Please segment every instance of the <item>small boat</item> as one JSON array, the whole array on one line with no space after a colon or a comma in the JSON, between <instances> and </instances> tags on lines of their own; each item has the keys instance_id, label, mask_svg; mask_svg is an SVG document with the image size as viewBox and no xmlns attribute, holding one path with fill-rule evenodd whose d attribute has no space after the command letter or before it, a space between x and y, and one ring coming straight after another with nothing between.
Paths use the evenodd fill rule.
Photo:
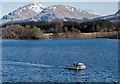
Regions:
<instances>
[{"instance_id":1,"label":"small boat","mask_svg":"<svg viewBox=\"0 0 120 84\"><path fill-rule=\"evenodd\" d=\"M66 69L73 70L83 70L87 67L82 63L78 63L78 65L75 65L75 64L72 66L67 67Z\"/></svg>"}]
</instances>

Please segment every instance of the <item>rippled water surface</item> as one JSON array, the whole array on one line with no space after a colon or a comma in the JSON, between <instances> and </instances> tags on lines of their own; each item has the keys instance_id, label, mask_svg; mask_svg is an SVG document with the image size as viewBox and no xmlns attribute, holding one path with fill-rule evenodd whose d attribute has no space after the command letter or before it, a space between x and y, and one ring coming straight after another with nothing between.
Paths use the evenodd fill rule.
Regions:
<instances>
[{"instance_id":1,"label":"rippled water surface","mask_svg":"<svg viewBox=\"0 0 120 84\"><path fill-rule=\"evenodd\" d=\"M2 51L2 60L3 58L2 64L3 72L2 76L3 82L53 82L101 82L117 82L118 80L118 40L110 39L47 39L45 40L3 40ZM78 71L63 69L66 67L73 64L73 62L83 62L86 66L87 68L83 71Z\"/></svg>"}]
</instances>

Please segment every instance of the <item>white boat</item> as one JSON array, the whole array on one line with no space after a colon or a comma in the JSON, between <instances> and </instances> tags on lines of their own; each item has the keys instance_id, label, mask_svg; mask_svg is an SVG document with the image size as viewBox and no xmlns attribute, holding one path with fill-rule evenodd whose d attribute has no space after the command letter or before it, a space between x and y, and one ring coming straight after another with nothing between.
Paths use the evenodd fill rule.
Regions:
<instances>
[{"instance_id":1,"label":"white boat","mask_svg":"<svg viewBox=\"0 0 120 84\"><path fill-rule=\"evenodd\" d=\"M83 70L87 67L82 63L78 63L78 65L75 65L67 67L66 69L73 70Z\"/></svg>"}]
</instances>

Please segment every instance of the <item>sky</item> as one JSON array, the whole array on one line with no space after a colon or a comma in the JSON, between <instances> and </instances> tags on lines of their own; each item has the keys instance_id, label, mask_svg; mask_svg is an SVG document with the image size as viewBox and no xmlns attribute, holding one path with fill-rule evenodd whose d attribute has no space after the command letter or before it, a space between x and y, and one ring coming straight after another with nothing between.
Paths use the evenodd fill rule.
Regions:
<instances>
[{"instance_id":1,"label":"sky","mask_svg":"<svg viewBox=\"0 0 120 84\"><path fill-rule=\"evenodd\" d=\"M54 5L67 5L82 9L87 11L91 13L99 15L104 16L116 13L118 9L118 2L39 2L47 6ZM8 14L8 13L13 11L22 6L26 5L30 3L33 3L31 2L3 2L1 3L2 5L2 14L0 14L0 18L4 17L3 16Z\"/></svg>"}]
</instances>

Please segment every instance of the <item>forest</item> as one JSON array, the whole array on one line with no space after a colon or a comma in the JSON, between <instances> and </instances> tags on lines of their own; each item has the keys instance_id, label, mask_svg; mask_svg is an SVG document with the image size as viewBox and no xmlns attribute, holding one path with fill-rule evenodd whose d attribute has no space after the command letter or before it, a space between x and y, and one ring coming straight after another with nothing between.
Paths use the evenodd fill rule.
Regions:
<instances>
[{"instance_id":1,"label":"forest","mask_svg":"<svg viewBox=\"0 0 120 84\"><path fill-rule=\"evenodd\" d=\"M63 22L59 21L49 22L42 21L34 22L26 22L12 23L6 24L2 26L3 34L3 36L7 36L6 35L7 34L13 32L16 34L15 32L19 30L21 30L18 28L22 28L22 30L21 32L19 31L19 32L22 36L23 32L22 31L32 32L31 31L34 27L34 29L38 29L36 31L39 29L41 35L42 34L47 34L52 33L56 35L60 33L66 33L70 32L71 34L76 33L78 34L83 33L87 33L102 32L100 33L108 32L112 32L116 31L118 32L120 27L120 23L112 23L111 21L107 20L97 20L93 21L79 22L74 22L70 21L66 22L65 21ZM12 27L12 31L10 32L10 30ZM21 35L21 40L24 36L22 37ZM29 39L31 39L34 37L30 38L29 36ZM25 37L28 38L26 37L30 35L30 34ZM5 31L9 31L9 32L7 32ZM16 30L14 29L17 28ZM35 31L34 33L36 33ZM7 38L9 37L5 37ZM17 25L19 26L16 26Z\"/></svg>"}]
</instances>

